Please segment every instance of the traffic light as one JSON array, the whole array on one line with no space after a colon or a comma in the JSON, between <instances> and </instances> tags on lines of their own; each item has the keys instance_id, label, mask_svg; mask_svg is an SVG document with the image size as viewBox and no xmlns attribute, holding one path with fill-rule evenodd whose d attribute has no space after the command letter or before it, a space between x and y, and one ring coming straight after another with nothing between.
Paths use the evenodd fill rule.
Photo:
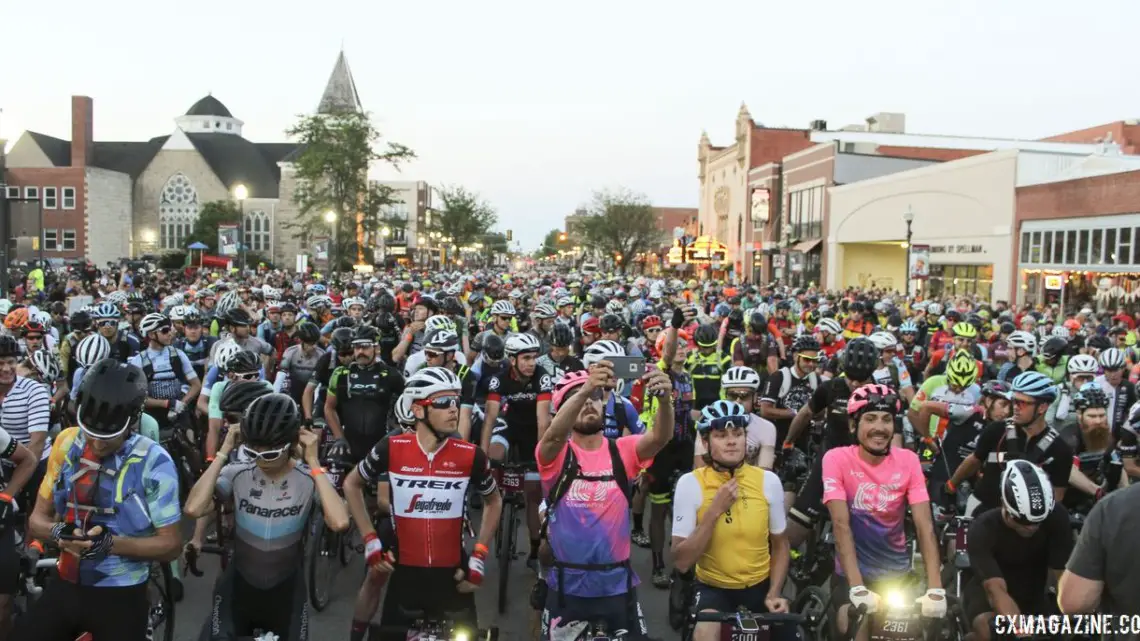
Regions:
<instances>
[{"instance_id":1,"label":"traffic light","mask_svg":"<svg viewBox=\"0 0 1140 641\"><path fill-rule=\"evenodd\" d=\"M509 242L513 241L513 231L509 229L506 232L506 240Z\"/></svg>"},{"instance_id":2,"label":"traffic light","mask_svg":"<svg viewBox=\"0 0 1140 641\"><path fill-rule=\"evenodd\" d=\"M559 242L565 242L567 239L567 233L563 232L559 234L558 238Z\"/></svg>"}]
</instances>

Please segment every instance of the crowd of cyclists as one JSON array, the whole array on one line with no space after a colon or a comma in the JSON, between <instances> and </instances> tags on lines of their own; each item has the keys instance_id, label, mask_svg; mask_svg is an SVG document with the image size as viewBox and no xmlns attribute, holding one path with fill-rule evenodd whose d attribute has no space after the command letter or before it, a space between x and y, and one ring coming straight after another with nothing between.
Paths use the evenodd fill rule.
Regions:
<instances>
[{"instance_id":1,"label":"crowd of cyclists","mask_svg":"<svg viewBox=\"0 0 1140 641\"><path fill-rule=\"evenodd\" d=\"M753 633L761 626L775 638L897 638L934 628L940 638L985 640L1002 634L1044 638L1028 616L1072 613L1137 614L1136 586L1105 561L1118 553L1109 539L1132 530L1127 488L1140 474L1140 412L1135 384L1140 368L1136 321L1124 313L1021 308L969 299L927 300L859 289L837 292L556 271L392 272L361 278L268 272L104 279L90 304L69 311L68 302L31 294L0 300L0 450L5 482L0 501L0 640L113 641L162 638L150 585L161 567L171 609L189 587L181 572L216 546L225 560L199 639L308 639L311 580L303 570L315 530L357 541L367 569L344 634L347 639L471 639L481 627L474 599L493 560L509 568L516 504L526 525L518 547L536 578L530 600L541 639L721 639L724 632ZM670 630L648 630L630 557L632 545L651 550L651 588L668 592ZM42 593L15 608L40 556L56 559Z\"/></svg>"}]
</instances>

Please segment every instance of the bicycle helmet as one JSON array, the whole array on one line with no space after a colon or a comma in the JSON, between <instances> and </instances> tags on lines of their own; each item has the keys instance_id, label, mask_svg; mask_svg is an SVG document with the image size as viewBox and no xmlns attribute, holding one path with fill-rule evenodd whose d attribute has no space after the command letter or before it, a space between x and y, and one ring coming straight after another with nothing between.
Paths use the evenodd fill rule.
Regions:
<instances>
[{"instance_id":1,"label":"bicycle helmet","mask_svg":"<svg viewBox=\"0 0 1140 641\"><path fill-rule=\"evenodd\" d=\"M558 299L556 303L556 307L561 308L567 306L574 306L574 301L571 297L567 296L563 296Z\"/></svg>"},{"instance_id":2,"label":"bicycle helmet","mask_svg":"<svg viewBox=\"0 0 1140 641\"><path fill-rule=\"evenodd\" d=\"M363 345L372 345L377 343L379 336L376 329L367 325L362 325L353 330L351 342L352 346Z\"/></svg>"},{"instance_id":3,"label":"bicycle helmet","mask_svg":"<svg viewBox=\"0 0 1140 641\"><path fill-rule=\"evenodd\" d=\"M231 311L240 307L241 303L240 295L236 291L232 292L227 292L220 297L217 302L215 308L216 317L226 319L228 315Z\"/></svg>"},{"instance_id":4,"label":"bicycle helmet","mask_svg":"<svg viewBox=\"0 0 1140 641\"><path fill-rule=\"evenodd\" d=\"M879 363L879 349L867 338L860 337L852 340L845 348L843 354L843 372L851 381L865 381L871 378Z\"/></svg>"},{"instance_id":5,"label":"bicycle helmet","mask_svg":"<svg viewBox=\"0 0 1140 641\"><path fill-rule=\"evenodd\" d=\"M535 306L532 312L532 317L537 320L553 319L558 314L551 305L544 303Z\"/></svg>"},{"instance_id":6,"label":"bicycle helmet","mask_svg":"<svg viewBox=\"0 0 1140 641\"><path fill-rule=\"evenodd\" d=\"M1073 397L1073 406L1079 411L1095 408L1107 408L1109 405L1109 399L1099 384L1095 382L1089 382L1082 386L1078 392Z\"/></svg>"},{"instance_id":7,"label":"bicycle helmet","mask_svg":"<svg viewBox=\"0 0 1140 641\"><path fill-rule=\"evenodd\" d=\"M227 383L219 401L219 407L223 413L243 413L254 400L273 393L273 387L267 381L237 381Z\"/></svg>"},{"instance_id":8,"label":"bicycle helmet","mask_svg":"<svg viewBox=\"0 0 1140 641\"><path fill-rule=\"evenodd\" d=\"M917 325L914 321L910 320L906 320L899 326L899 330L900 334L906 335L911 334L918 334L919 330Z\"/></svg>"},{"instance_id":9,"label":"bicycle helmet","mask_svg":"<svg viewBox=\"0 0 1140 641\"><path fill-rule=\"evenodd\" d=\"M1068 347L1068 341L1064 338L1056 336L1052 336L1046 340L1041 349L1042 355L1048 359L1052 359L1060 357Z\"/></svg>"},{"instance_id":10,"label":"bicycle helmet","mask_svg":"<svg viewBox=\"0 0 1140 641\"><path fill-rule=\"evenodd\" d=\"M1117 348L1109 348L1100 353L1099 358L1100 365L1106 370L1113 370L1125 367L1125 360L1123 352Z\"/></svg>"},{"instance_id":11,"label":"bicycle helmet","mask_svg":"<svg viewBox=\"0 0 1140 641\"><path fill-rule=\"evenodd\" d=\"M291 444L296 440L301 425L302 417L296 403L290 396L280 393L270 393L255 399L247 406L241 419L241 433L243 441L253 446L270 447Z\"/></svg>"},{"instance_id":12,"label":"bicycle helmet","mask_svg":"<svg viewBox=\"0 0 1140 641\"><path fill-rule=\"evenodd\" d=\"M721 430L736 427L746 428L750 420L748 413L740 404L726 400L717 400L701 410L701 414L696 426L698 433L705 436L713 429Z\"/></svg>"},{"instance_id":13,"label":"bicycle helmet","mask_svg":"<svg viewBox=\"0 0 1140 641\"><path fill-rule=\"evenodd\" d=\"M738 388L748 388L757 391L761 383L760 378L757 372L751 368L742 366L734 366L727 369L721 378L721 385L722 389Z\"/></svg>"},{"instance_id":14,"label":"bicycle helmet","mask_svg":"<svg viewBox=\"0 0 1140 641\"><path fill-rule=\"evenodd\" d=\"M527 333L515 333L509 335L505 343L505 351L508 356L515 356L525 353L532 353L536 354L540 351L541 346L538 340L534 335Z\"/></svg>"},{"instance_id":15,"label":"bicycle helmet","mask_svg":"<svg viewBox=\"0 0 1140 641\"><path fill-rule=\"evenodd\" d=\"M459 392L461 388L461 383L459 379L451 370L441 367L427 367L416 372L406 382L404 394L413 401L426 399L435 394L448 391Z\"/></svg>"},{"instance_id":16,"label":"bicycle helmet","mask_svg":"<svg viewBox=\"0 0 1140 641\"><path fill-rule=\"evenodd\" d=\"M213 361L213 365L217 367L219 371L224 372L230 359L235 355L243 350L235 341L227 340L217 345L214 351Z\"/></svg>"},{"instance_id":17,"label":"bicycle helmet","mask_svg":"<svg viewBox=\"0 0 1140 641\"><path fill-rule=\"evenodd\" d=\"M699 347L716 347L719 337L719 330L717 326L713 324L705 324L698 327L694 333L694 340Z\"/></svg>"},{"instance_id":18,"label":"bicycle helmet","mask_svg":"<svg viewBox=\"0 0 1140 641\"><path fill-rule=\"evenodd\" d=\"M100 361L109 357L111 352L111 345L101 334L92 334L82 339L77 345L75 355L77 362L83 367L88 369ZM0 337L0 357L4 356L3 343L3 337Z\"/></svg>"},{"instance_id":19,"label":"bicycle helmet","mask_svg":"<svg viewBox=\"0 0 1140 641\"><path fill-rule=\"evenodd\" d=\"M614 299L609 301L606 305L605 310L608 314L616 314L620 315L624 312L625 306L621 300Z\"/></svg>"},{"instance_id":20,"label":"bicycle helmet","mask_svg":"<svg viewBox=\"0 0 1140 641\"><path fill-rule=\"evenodd\" d=\"M376 301L377 306L380 311L391 313L395 311L396 303L395 299L391 294L386 291L384 291L377 296Z\"/></svg>"},{"instance_id":21,"label":"bicycle helmet","mask_svg":"<svg viewBox=\"0 0 1140 641\"><path fill-rule=\"evenodd\" d=\"M965 350L959 350L954 353L946 367L946 380L952 385L964 389L974 384L977 379L978 371L977 362L971 354Z\"/></svg>"},{"instance_id":22,"label":"bicycle helmet","mask_svg":"<svg viewBox=\"0 0 1140 641\"><path fill-rule=\"evenodd\" d=\"M842 334L842 328L838 321L832 318L822 318L817 326L817 327L820 332L825 334L829 334L837 336Z\"/></svg>"},{"instance_id":23,"label":"bicycle helmet","mask_svg":"<svg viewBox=\"0 0 1140 641\"><path fill-rule=\"evenodd\" d=\"M976 338L978 333L976 327L968 322L962 321L964 322L959 322L953 326L952 331L954 337L972 339Z\"/></svg>"},{"instance_id":24,"label":"bicycle helmet","mask_svg":"<svg viewBox=\"0 0 1140 641\"><path fill-rule=\"evenodd\" d=\"M882 331L871 333L868 339L880 352L887 350L893 350L898 344L898 342L894 335L888 332Z\"/></svg>"},{"instance_id":25,"label":"bicycle helmet","mask_svg":"<svg viewBox=\"0 0 1140 641\"><path fill-rule=\"evenodd\" d=\"M347 328L354 329L357 325L357 322L355 318L350 316L340 316L332 321L332 329Z\"/></svg>"},{"instance_id":26,"label":"bicycle helmet","mask_svg":"<svg viewBox=\"0 0 1140 641\"><path fill-rule=\"evenodd\" d=\"M1035 524L1043 522L1053 510L1055 503L1053 488L1046 472L1029 461L1019 459L1009 461L1002 472L1000 484L1002 505L1010 517L1017 521L1028 524Z\"/></svg>"},{"instance_id":27,"label":"bicycle helmet","mask_svg":"<svg viewBox=\"0 0 1140 641\"><path fill-rule=\"evenodd\" d=\"M436 315L426 319L424 326L425 333L428 333L443 329L454 331L456 331L456 324L450 317L443 315Z\"/></svg>"},{"instance_id":28,"label":"bicycle helmet","mask_svg":"<svg viewBox=\"0 0 1140 641\"><path fill-rule=\"evenodd\" d=\"M1017 348L1025 350L1031 355L1035 354L1038 344L1036 336L1029 332L1019 330L1011 333L1006 340L1007 345L1012 348Z\"/></svg>"},{"instance_id":29,"label":"bicycle helmet","mask_svg":"<svg viewBox=\"0 0 1140 641\"><path fill-rule=\"evenodd\" d=\"M898 395L889 387L885 385L872 383L860 387L853 391L847 402L847 412L849 416L857 420L866 412L875 411L889 412L894 415L898 415L902 408Z\"/></svg>"},{"instance_id":30,"label":"bicycle helmet","mask_svg":"<svg viewBox=\"0 0 1140 641\"><path fill-rule=\"evenodd\" d=\"M600 320L596 317L591 317L581 322L581 330L582 334L600 335L601 333Z\"/></svg>"},{"instance_id":31,"label":"bicycle helmet","mask_svg":"<svg viewBox=\"0 0 1140 641\"><path fill-rule=\"evenodd\" d=\"M69 321L69 325L72 330L79 331L87 331L91 329L93 322L90 312L79 310L71 314Z\"/></svg>"},{"instance_id":32,"label":"bicycle helmet","mask_svg":"<svg viewBox=\"0 0 1140 641\"><path fill-rule=\"evenodd\" d=\"M424 343L423 347L425 351L439 352L443 353L456 352L459 350L459 335L454 331L446 328L442 328L428 335Z\"/></svg>"},{"instance_id":33,"label":"bicycle helmet","mask_svg":"<svg viewBox=\"0 0 1140 641\"><path fill-rule=\"evenodd\" d=\"M320 339L320 331L314 323L304 322L299 325L296 330L296 336L303 344L316 344Z\"/></svg>"},{"instance_id":34,"label":"bicycle helmet","mask_svg":"<svg viewBox=\"0 0 1140 641\"><path fill-rule=\"evenodd\" d=\"M621 316L613 313L607 313L600 318L599 323L600 328L603 333L619 332L624 328L625 323Z\"/></svg>"},{"instance_id":35,"label":"bicycle helmet","mask_svg":"<svg viewBox=\"0 0 1140 641\"><path fill-rule=\"evenodd\" d=\"M182 305L174 305L169 307L169 317L172 322L180 322L185 319L187 308ZM163 309L167 309L165 305Z\"/></svg>"},{"instance_id":36,"label":"bicycle helmet","mask_svg":"<svg viewBox=\"0 0 1140 641\"><path fill-rule=\"evenodd\" d=\"M261 368L261 364L257 355L250 351L244 350L239 350L236 354L232 355L227 361L224 371L229 374L246 374L259 372Z\"/></svg>"},{"instance_id":37,"label":"bicycle helmet","mask_svg":"<svg viewBox=\"0 0 1140 641\"><path fill-rule=\"evenodd\" d=\"M340 328L333 331L330 338L330 345L336 352L350 351L354 336L354 331L349 328Z\"/></svg>"},{"instance_id":38,"label":"bicycle helmet","mask_svg":"<svg viewBox=\"0 0 1140 641\"><path fill-rule=\"evenodd\" d=\"M31 360L35 368L41 375L44 381L49 384L53 383L60 377L61 368L57 358L51 352L46 349L41 349L33 352L31 356Z\"/></svg>"},{"instance_id":39,"label":"bicycle helmet","mask_svg":"<svg viewBox=\"0 0 1140 641\"><path fill-rule=\"evenodd\" d=\"M1069 329L1063 325L1057 324L1059 325L1055 325L1051 332L1051 336L1059 338L1066 339L1070 338L1071 334Z\"/></svg>"},{"instance_id":40,"label":"bicycle helmet","mask_svg":"<svg viewBox=\"0 0 1140 641\"><path fill-rule=\"evenodd\" d=\"M1034 371L1028 371L1020 374L1012 381L1011 393L1019 393L1041 401L1054 401L1057 396L1057 387L1050 378L1041 373Z\"/></svg>"},{"instance_id":41,"label":"bicycle helmet","mask_svg":"<svg viewBox=\"0 0 1140 641\"><path fill-rule=\"evenodd\" d=\"M122 363L110 358L104 358L90 366L80 385L76 402L76 418L80 429L93 438L106 439L114 438L124 433L141 415L148 391L146 376L139 367Z\"/></svg>"},{"instance_id":42,"label":"bicycle helmet","mask_svg":"<svg viewBox=\"0 0 1140 641\"><path fill-rule=\"evenodd\" d=\"M1012 322L1004 321L1000 323L999 328L1000 333L1007 336L1010 335L1016 331L1016 326Z\"/></svg>"},{"instance_id":43,"label":"bicycle helmet","mask_svg":"<svg viewBox=\"0 0 1140 641\"><path fill-rule=\"evenodd\" d=\"M446 314L454 316L464 316L466 311L463 305L455 295L449 295L440 299L440 306L442 311Z\"/></svg>"},{"instance_id":44,"label":"bicycle helmet","mask_svg":"<svg viewBox=\"0 0 1140 641\"><path fill-rule=\"evenodd\" d=\"M560 322L556 322L552 328L548 338L549 342L552 347L566 348L571 346L574 341L573 331L568 324Z\"/></svg>"},{"instance_id":45,"label":"bicycle helmet","mask_svg":"<svg viewBox=\"0 0 1140 641\"><path fill-rule=\"evenodd\" d=\"M224 316L226 324L239 327L245 326L247 327L253 324L253 319L249 312L242 308L238 307L228 311Z\"/></svg>"},{"instance_id":46,"label":"bicycle helmet","mask_svg":"<svg viewBox=\"0 0 1140 641\"><path fill-rule=\"evenodd\" d=\"M557 412L566 398L571 394L589 378L589 373L585 370L567 373L555 384L551 403L552 411Z\"/></svg>"},{"instance_id":47,"label":"bicycle helmet","mask_svg":"<svg viewBox=\"0 0 1140 641\"><path fill-rule=\"evenodd\" d=\"M488 359L492 361L500 361L505 358L506 350L506 346L504 340L498 335L491 332L486 332L480 350L485 360Z\"/></svg>"},{"instance_id":48,"label":"bicycle helmet","mask_svg":"<svg viewBox=\"0 0 1140 641\"><path fill-rule=\"evenodd\" d=\"M794 339L792 346L792 353L808 352L812 351L817 352L821 349L818 339L814 336L809 334L799 334Z\"/></svg>"},{"instance_id":49,"label":"bicycle helmet","mask_svg":"<svg viewBox=\"0 0 1140 641\"><path fill-rule=\"evenodd\" d=\"M599 340L587 347L583 354L582 361L587 367L603 360L607 360L612 357L616 357L625 356L625 351L620 344L614 341L606 340Z\"/></svg>"},{"instance_id":50,"label":"bicycle helmet","mask_svg":"<svg viewBox=\"0 0 1140 641\"><path fill-rule=\"evenodd\" d=\"M21 307L10 311L4 318L4 326L8 329L15 332L20 330L28 324L29 320L29 314L27 308Z\"/></svg>"},{"instance_id":51,"label":"bicycle helmet","mask_svg":"<svg viewBox=\"0 0 1140 641\"><path fill-rule=\"evenodd\" d=\"M158 331L165 327L170 327L172 323L171 319L160 313L147 314L139 323L139 329L143 336L149 336L150 333Z\"/></svg>"},{"instance_id":52,"label":"bicycle helmet","mask_svg":"<svg viewBox=\"0 0 1140 641\"><path fill-rule=\"evenodd\" d=\"M1106 350L1112 346L1112 342L1107 336L1099 335L1095 335L1088 338L1085 342L1086 347L1095 349L1099 351Z\"/></svg>"},{"instance_id":53,"label":"bicycle helmet","mask_svg":"<svg viewBox=\"0 0 1140 641\"><path fill-rule=\"evenodd\" d=\"M646 331L653 328L664 328L664 323L661 317L655 314L651 314L642 319L641 324L642 329Z\"/></svg>"},{"instance_id":54,"label":"bicycle helmet","mask_svg":"<svg viewBox=\"0 0 1140 641\"><path fill-rule=\"evenodd\" d=\"M1010 392L1010 386L1005 382L996 380L992 380L987 382L982 386L981 391L983 397L999 398L1009 400L1011 395Z\"/></svg>"},{"instance_id":55,"label":"bicycle helmet","mask_svg":"<svg viewBox=\"0 0 1140 641\"><path fill-rule=\"evenodd\" d=\"M940 316L943 310L942 305L938 303L930 303L927 309L928 314L932 316Z\"/></svg>"},{"instance_id":56,"label":"bicycle helmet","mask_svg":"<svg viewBox=\"0 0 1140 641\"><path fill-rule=\"evenodd\" d=\"M1097 361L1094 357L1084 354L1072 356L1068 361L1067 368L1068 376L1085 375L1096 375L1099 369Z\"/></svg>"},{"instance_id":57,"label":"bicycle helmet","mask_svg":"<svg viewBox=\"0 0 1140 641\"><path fill-rule=\"evenodd\" d=\"M495 301L490 310L490 315L495 316L508 316L512 317L516 315L516 311L514 306L511 302L504 300L498 300L500 301Z\"/></svg>"},{"instance_id":58,"label":"bicycle helmet","mask_svg":"<svg viewBox=\"0 0 1140 641\"><path fill-rule=\"evenodd\" d=\"M345 298L342 302L342 307L347 310L354 306L357 306L363 309L367 306L363 298L356 297Z\"/></svg>"}]
</instances>

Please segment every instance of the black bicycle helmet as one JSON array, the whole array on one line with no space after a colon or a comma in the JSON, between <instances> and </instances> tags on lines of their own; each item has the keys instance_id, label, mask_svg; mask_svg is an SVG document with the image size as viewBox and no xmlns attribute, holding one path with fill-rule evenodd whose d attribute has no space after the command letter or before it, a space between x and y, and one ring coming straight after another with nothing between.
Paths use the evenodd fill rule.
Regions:
<instances>
[{"instance_id":1,"label":"black bicycle helmet","mask_svg":"<svg viewBox=\"0 0 1140 641\"><path fill-rule=\"evenodd\" d=\"M737 308L732 310L727 317L729 327L738 330L743 328L744 324L744 313L742 309Z\"/></svg>"},{"instance_id":2,"label":"black bicycle helmet","mask_svg":"<svg viewBox=\"0 0 1140 641\"><path fill-rule=\"evenodd\" d=\"M435 297L425 295L420 297L415 304L417 306L422 306L428 310L431 316L432 315L438 314L440 310L438 302L433 298Z\"/></svg>"},{"instance_id":3,"label":"black bicycle helmet","mask_svg":"<svg viewBox=\"0 0 1140 641\"><path fill-rule=\"evenodd\" d=\"M415 289L411 283L404 283L401 287L402 292L408 294L412 293Z\"/></svg>"},{"instance_id":4,"label":"black bicycle helmet","mask_svg":"<svg viewBox=\"0 0 1140 641\"><path fill-rule=\"evenodd\" d=\"M599 322L601 330L606 333L621 331L625 323L619 315L610 313L602 316Z\"/></svg>"},{"instance_id":5,"label":"black bicycle helmet","mask_svg":"<svg viewBox=\"0 0 1140 641\"><path fill-rule=\"evenodd\" d=\"M295 315L298 313L299 309L294 303L290 302L286 302L281 305L279 311L282 313L291 313Z\"/></svg>"},{"instance_id":6,"label":"black bicycle helmet","mask_svg":"<svg viewBox=\"0 0 1140 641\"><path fill-rule=\"evenodd\" d=\"M258 398L273 393L273 387L266 381L238 381L227 383L219 403L221 411L225 413L243 413L250 404Z\"/></svg>"},{"instance_id":7,"label":"black bicycle helmet","mask_svg":"<svg viewBox=\"0 0 1140 641\"><path fill-rule=\"evenodd\" d=\"M694 333L694 339L698 346L703 347L712 347L717 344L719 337L719 330L717 326L713 324L706 324L698 327Z\"/></svg>"},{"instance_id":8,"label":"black bicycle helmet","mask_svg":"<svg viewBox=\"0 0 1140 641\"><path fill-rule=\"evenodd\" d=\"M375 344L378 340L379 337L376 329L370 326L365 325L356 328L353 332L351 343L354 345L361 344Z\"/></svg>"},{"instance_id":9,"label":"black bicycle helmet","mask_svg":"<svg viewBox=\"0 0 1140 641\"><path fill-rule=\"evenodd\" d=\"M141 415L148 392L148 385L145 374L140 367L121 363L111 357L96 362L84 377L79 389L77 399L77 421L82 430L96 436L114 436L121 432Z\"/></svg>"},{"instance_id":10,"label":"black bicycle helmet","mask_svg":"<svg viewBox=\"0 0 1140 641\"><path fill-rule=\"evenodd\" d=\"M89 330L92 327L93 323L91 316L87 311L79 310L70 315L69 324L72 330L85 331Z\"/></svg>"},{"instance_id":11,"label":"black bicycle helmet","mask_svg":"<svg viewBox=\"0 0 1140 641\"><path fill-rule=\"evenodd\" d=\"M331 335L330 342L331 347L338 352L348 350L350 350L354 335L354 330L347 328L340 328L333 331Z\"/></svg>"},{"instance_id":12,"label":"black bicycle helmet","mask_svg":"<svg viewBox=\"0 0 1140 641\"><path fill-rule=\"evenodd\" d=\"M848 379L855 381L866 381L871 378L879 363L879 349L868 339L863 337L854 339L846 345L843 356L843 370Z\"/></svg>"},{"instance_id":13,"label":"black bicycle helmet","mask_svg":"<svg viewBox=\"0 0 1140 641\"><path fill-rule=\"evenodd\" d=\"M253 324L253 320L249 312L242 308L238 307L228 311L226 315L226 321L229 325L236 326L249 326Z\"/></svg>"},{"instance_id":14,"label":"black bicycle helmet","mask_svg":"<svg viewBox=\"0 0 1140 641\"><path fill-rule=\"evenodd\" d=\"M3 335L0 338L0 358L12 357L16 358L20 358L20 351L16 340L13 336Z\"/></svg>"},{"instance_id":15,"label":"black bicycle helmet","mask_svg":"<svg viewBox=\"0 0 1140 641\"><path fill-rule=\"evenodd\" d=\"M482 347L481 351L485 358L495 361L499 361L505 358L505 341L499 336L491 332L486 335L482 342Z\"/></svg>"},{"instance_id":16,"label":"black bicycle helmet","mask_svg":"<svg viewBox=\"0 0 1140 641\"><path fill-rule=\"evenodd\" d=\"M320 331L314 323L304 322L297 327L296 334L297 338L303 343L312 344L318 342L320 338Z\"/></svg>"},{"instance_id":17,"label":"black bicycle helmet","mask_svg":"<svg viewBox=\"0 0 1140 641\"><path fill-rule=\"evenodd\" d=\"M295 441L299 431L301 422L301 415L296 404L289 395L278 393L270 393L255 399L248 405L241 419L241 431L243 440L251 445L266 447L285 445Z\"/></svg>"},{"instance_id":18,"label":"black bicycle helmet","mask_svg":"<svg viewBox=\"0 0 1140 641\"><path fill-rule=\"evenodd\" d=\"M570 347L574 341L574 336L573 331L569 325L560 322L556 322L551 330L548 339L551 346L562 348Z\"/></svg>"},{"instance_id":19,"label":"black bicycle helmet","mask_svg":"<svg viewBox=\"0 0 1140 641\"><path fill-rule=\"evenodd\" d=\"M390 313L395 311L396 303L395 299L389 292L383 292L377 296L376 300L377 308L381 311Z\"/></svg>"},{"instance_id":20,"label":"black bicycle helmet","mask_svg":"<svg viewBox=\"0 0 1140 641\"><path fill-rule=\"evenodd\" d=\"M1098 335L1087 338L1086 343L1087 347L1096 349L1100 351L1106 350L1112 347L1112 341L1106 336Z\"/></svg>"},{"instance_id":21,"label":"black bicycle helmet","mask_svg":"<svg viewBox=\"0 0 1140 641\"><path fill-rule=\"evenodd\" d=\"M792 351L795 353L807 351L819 351L821 348L818 340L815 336L808 334L799 334L794 339L792 347Z\"/></svg>"},{"instance_id":22,"label":"black bicycle helmet","mask_svg":"<svg viewBox=\"0 0 1140 641\"><path fill-rule=\"evenodd\" d=\"M144 303L137 301L132 301L126 307L127 313L131 315L145 315L147 312L147 308Z\"/></svg>"},{"instance_id":23,"label":"black bicycle helmet","mask_svg":"<svg viewBox=\"0 0 1140 641\"><path fill-rule=\"evenodd\" d=\"M605 308L607 302L605 298L599 295L596 295L591 298L591 307L595 309L600 309Z\"/></svg>"},{"instance_id":24,"label":"black bicycle helmet","mask_svg":"<svg viewBox=\"0 0 1140 641\"><path fill-rule=\"evenodd\" d=\"M753 333L763 333L767 331L767 321L763 313L759 311L754 311L750 313L749 322L749 327Z\"/></svg>"},{"instance_id":25,"label":"black bicycle helmet","mask_svg":"<svg viewBox=\"0 0 1140 641\"><path fill-rule=\"evenodd\" d=\"M1081 387L1077 394L1073 396L1073 406L1079 411L1095 408L1107 408L1109 404L1109 399L1098 383L1094 382L1090 382Z\"/></svg>"},{"instance_id":26,"label":"black bicycle helmet","mask_svg":"<svg viewBox=\"0 0 1140 641\"><path fill-rule=\"evenodd\" d=\"M1004 321L999 325L999 330L1002 335L1008 335L1016 331L1016 327L1013 323L1008 321Z\"/></svg>"},{"instance_id":27,"label":"black bicycle helmet","mask_svg":"<svg viewBox=\"0 0 1140 641\"><path fill-rule=\"evenodd\" d=\"M443 312L449 315L460 316L465 315L465 310L462 303L454 296L445 296L440 301L440 305Z\"/></svg>"},{"instance_id":28,"label":"black bicycle helmet","mask_svg":"<svg viewBox=\"0 0 1140 641\"><path fill-rule=\"evenodd\" d=\"M226 373L243 374L260 371L261 365L257 355L247 350L243 350L238 352L226 362Z\"/></svg>"},{"instance_id":29,"label":"black bicycle helmet","mask_svg":"<svg viewBox=\"0 0 1140 641\"><path fill-rule=\"evenodd\" d=\"M1068 341L1064 338L1053 336L1046 340L1041 349L1042 354L1045 358L1050 359L1057 358L1062 355L1068 346Z\"/></svg>"}]
</instances>

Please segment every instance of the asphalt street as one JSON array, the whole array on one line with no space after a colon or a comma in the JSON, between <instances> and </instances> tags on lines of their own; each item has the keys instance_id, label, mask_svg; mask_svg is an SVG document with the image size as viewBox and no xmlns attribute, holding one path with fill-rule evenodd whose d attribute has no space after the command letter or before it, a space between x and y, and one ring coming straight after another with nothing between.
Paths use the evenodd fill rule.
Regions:
<instances>
[{"instance_id":1,"label":"asphalt street","mask_svg":"<svg viewBox=\"0 0 1140 641\"><path fill-rule=\"evenodd\" d=\"M533 639L530 628L537 618L529 603L529 595L535 577L521 558L512 563L508 586L508 607L503 615L498 614L496 599L498 576L497 563L489 562L485 583L476 595L481 626L498 626L501 640L510 641ZM364 575L363 559L356 555L347 568L340 570L333 590L332 601L323 612L311 612L310 638L314 641L347 641L355 593ZM202 627L209 614L213 590L220 568L217 557L206 556L198 563L205 576L198 578L192 576L185 578L185 598L176 607L176 641L197 641ZM651 565L650 551L633 546L634 567L643 584L637 590L648 623L650 635L660 639L675 639L679 636L667 625L667 591L654 588L650 583ZM521 547L526 549L524 526L519 526L522 536Z\"/></svg>"}]
</instances>

